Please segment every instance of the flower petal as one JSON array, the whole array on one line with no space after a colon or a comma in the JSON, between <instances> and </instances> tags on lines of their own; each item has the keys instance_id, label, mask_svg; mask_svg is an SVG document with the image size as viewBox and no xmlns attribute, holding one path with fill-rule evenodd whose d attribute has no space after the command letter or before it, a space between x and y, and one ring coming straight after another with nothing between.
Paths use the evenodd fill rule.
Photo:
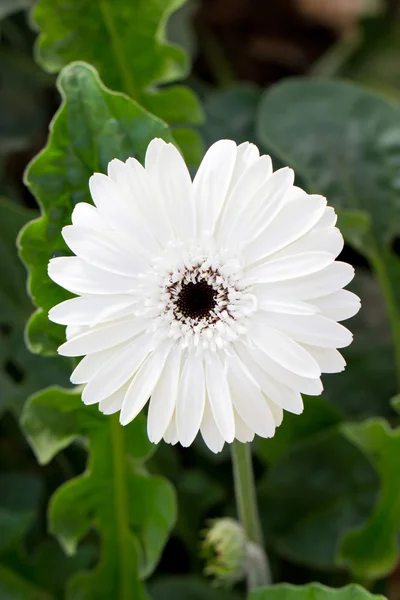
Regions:
<instances>
[{"instance_id":1,"label":"flower petal","mask_svg":"<svg viewBox=\"0 0 400 600\"><path fill-rule=\"evenodd\" d=\"M273 417L267 401L259 387L256 386L253 380L248 377L243 369L241 361L235 356L231 356L227 359L228 367L228 383L233 403L236 410L246 425L259 436L264 437L273 437L275 430L275 426Z\"/></svg>"},{"instance_id":2,"label":"flower petal","mask_svg":"<svg viewBox=\"0 0 400 600\"><path fill-rule=\"evenodd\" d=\"M338 350L331 348L318 347L309 345L303 345L307 350L315 359L318 363L323 373L336 373L345 370L346 362Z\"/></svg>"},{"instance_id":3,"label":"flower petal","mask_svg":"<svg viewBox=\"0 0 400 600\"><path fill-rule=\"evenodd\" d=\"M116 350L114 354L107 362L102 364L102 368L89 380L82 393L82 399L85 404L94 404L106 398L117 390L129 380L131 380L145 359L150 350L150 340L146 339L146 335L140 335L133 341L121 348Z\"/></svg>"},{"instance_id":4,"label":"flower petal","mask_svg":"<svg viewBox=\"0 0 400 600\"><path fill-rule=\"evenodd\" d=\"M321 373L317 363L305 349L290 337L284 333L270 326L266 325L265 319L258 318L253 324L250 330L251 340L266 354L276 362L285 368L300 376L312 379L318 378ZM292 315L285 315L284 318L288 318ZM302 319L308 317L298 317Z\"/></svg>"},{"instance_id":5,"label":"flower petal","mask_svg":"<svg viewBox=\"0 0 400 600\"><path fill-rule=\"evenodd\" d=\"M50 278L57 284L71 292L77 294L120 294L132 292L135 286L135 279L120 275L103 270L88 264L77 257L58 257L50 260L48 267L48 273Z\"/></svg>"},{"instance_id":6,"label":"flower petal","mask_svg":"<svg viewBox=\"0 0 400 600\"><path fill-rule=\"evenodd\" d=\"M346 263L336 261L319 272L301 277L294 278L288 281L260 284L254 285L253 292L258 298L269 297L272 299L279 298L286 298L292 300L313 300L331 294L339 290L350 282L354 276L354 268L350 265Z\"/></svg>"},{"instance_id":7,"label":"flower petal","mask_svg":"<svg viewBox=\"0 0 400 600\"><path fill-rule=\"evenodd\" d=\"M203 358L192 351L188 353L184 363L179 384L179 391L176 412L179 441L185 447L189 446L193 441L199 431L203 416L205 401L205 384Z\"/></svg>"},{"instance_id":8,"label":"flower petal","mask_svg":"<svg viewBox=\"0 0 400 600\"><path fill-rule=\"evenodd\" d=\"M193 182L193 191L195 204L198 217L198 234L207 231L213 232L220 212L225 201L229 188L235 165L237 151L236 144L230 140L220 140L211 146L206 153L201 163Z\"/></svg>"},{"instance_id":9,"label":"flower petal","mask_svg":"<svg viewBox=\"0 0 400 600\"><path fill-rule=\"evenodd\" d=\"M148 325L148 321L126 318L122 320L95 326L94 328L67 341L58 348L58 352L63 356L82 356L86 354L94 353L120 344L132 338L145 329Z\"/></svg>"},{"instance_id":10,"label":"flower petal","mask_svg":"<svg viewBox=\"0 0 400 600\"><path fill-rule=\"evenodd\" d=\"M165 434L174 413L177 402L178 395L181 361L182 351L179 347L171 351L167 359L160 377L152 393L149 406L147 425L148 436L151 442L158 444Z\"/></svg>"},{"instance_id":11,"label":"flower petal","mask_svg":"<svg viewBox=\"0 0 400 600\"><path fill-rule=\"evenodd\" d=\"M90 228L72 225L63 228L62 233L64 239L69 247L77 256L93 266L122 275L133 276L146 269L148 265L147 261L140 257L140 249L131 241L124 240L124 237L113 232L100 232Z\"/></svg>"},{"instance_id":12,"label":"flower petal","mask_svg":"<svg viewBox=\"0 0 400 600\"><path fill-rule=\"evenodd\" d=\"M328 348L342 348L348 346L351 342L353 337L350 331L340 324L332 320L321 315L288 315L270 314L264 313L262 319L267 325L287 334L295 341L301 343Z\"/></svg>"},{"instance_id":13,"label":"flower petal","mask_svg":"<svg viewBox=\"0 0 400 600\"><path fill-rule=\"evenodd\" d=\"M326 296L313 300L313 304L318 307L325 316L338 321L342 321L352 317L357 314L361 306L361 302L358 296L347 290L340 290Z\"/></svg>"},{"instance_id":14,"label":"flower petal","mask_svg":"<svg viewBox=\"0 0 400 600\"><path fill-rule=\"evenodd\" d=\"M205 365L207 393L209 400L212 413L217 427L225 441L229 443L232 442L235 436L235 429L233 408L228 385L227 386L225 370L217 353L212 356L207 356Z\"/></svg>"},{"instance_id":15,"label":"flower petal","mask_svg":"<svg viewBox=\"0 0 400 600\"><path fill-rule=\"evenodd\" d=\"M142 364L129 387L125 397L120 416L120 421L122 425L126 425L133 420L146 404L156 385L164 367L165 363L173 344L172 340L165 340L157 349L152 352Z\"/></svg>"},{"instance_id":16,"label":"flower petal","mask_svg":"<svg viewBox=\"0 0 400 600\"><path fill-rule=\"evenodd\" d=\"M200 431L203 439L205 443L208 447L213 453L217 453L221 451L224 445L225 441L223 437L217 427L210 407L208 398L205 403L202 422L201 424Z\"/></svg>"},{"instance_id":17,"label":"flower petal","mask_svg":"<svg viewBox=\"0 0 400 600\"><path fill-rule=\"evenodd\" d=\"M90 325L99 320L109 320L119 318L127 315L133 312L133 306L136 301L132 296L116 295L105 296L83 296L70 299L58 304L49 311L49 319L56 323L64 325Z\"/></svg>"},{"instance_id":18,"label":"flower petal","mask_svg":"<svg viewBox=\"0 0 400 600\"><path fill-rule=\"evenodd\" d=\"M242 284L245 285L247 280L259 283L264 283L280 281L291 279L295 277L304 276L317 272L329 265L334 261L334 257L330 253L314 251L315 252L306 252L269 260L249 270Z\"/></svg>"},{"instance_id":19,"label":"flower petal","mask_svg":"<svg viewBox=\"0 0 400 600\"><path fill-rule=\"evenodd\" d=\"M99 410L105 415L109 415L113 414L117 412L121 409L126 392L129 386L129 382L123 386L111 395L104 399L99 402Z\"/></svg>"},{"instance_id":20,"label":"flower petal","mask_svg":"<svg viewBox=\"0 0 400 600\"><path fill-rule=\"evenodd\" d=\"M265 395L271 402L292 413L297 414L301 414L304 408L302 398L300 392L296 391L273 379L270 374L261 368L257 362L253 359L251 355L243 344L236 344L236 348L239 355L245 366Z\"/></svg>"},{"instance_id":21,"label":"flower petal","mask_svg":"<svg viewBox=\"0 0 400 600\"><path fill-rule=\"evenodd\" d=\"M326 207L326 199L321 196L309 196L304 200L296 200L284 205L280 211L272 221L268 221L267 226L259 232L257 236L243 251L245 263L249 265L283 248L298 239L312 229L321 217Z\"/></svg>"}]
</instances>

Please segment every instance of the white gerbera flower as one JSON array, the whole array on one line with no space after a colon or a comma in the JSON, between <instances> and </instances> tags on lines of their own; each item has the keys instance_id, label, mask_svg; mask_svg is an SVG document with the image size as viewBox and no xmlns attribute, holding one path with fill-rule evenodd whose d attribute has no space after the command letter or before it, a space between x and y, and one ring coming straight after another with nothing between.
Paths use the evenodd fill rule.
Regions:
<instances>
[{"instance_id":1,"label":"white gerbera flower","mask_svg":"<svg viewBox=\"0 0 400 600\"><path fill-rule=\"evenodd\" d=\"M270 438L282 420L283 409L298 414L303 411L302 393L318 395L322 392L321 374L343 371L345 361L336 349L351 344L351 332L336 322L349 318L359 311L359 297L342 289L355 275L352 266L334 260L343 248L343 237L335 226L336 216L322 196L309 195L294 185L294 172L287 167L273 173L270 157L261 156L253 144L221 140L209 148L193 181L179 152L173 145L156 138L149 145L144 166L131 157L125 163L114 159L108 166L108 176L94 173L89 182L95 206L79 202L72 214L72 225L63 228L63 237L75 256L51 259L48 273L56 283L78 296L51 309L50 320L67 326L67 341L58 350L63 356L85 356L71 375L71 382L85 385L81 399L87 404L97 403L104 414L119 412L123 426L133 420L151 397L148 412L148 433L150 440L190 445L199 431L211 451L220 452L225 442L253 440L254 434Z\"/></svg>"}]
</instances>

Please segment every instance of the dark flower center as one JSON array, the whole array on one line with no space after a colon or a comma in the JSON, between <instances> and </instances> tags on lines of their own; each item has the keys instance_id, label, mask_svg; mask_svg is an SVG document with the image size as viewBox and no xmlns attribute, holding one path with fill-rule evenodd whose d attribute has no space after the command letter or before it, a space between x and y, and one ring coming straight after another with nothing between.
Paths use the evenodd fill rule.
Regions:
<instances>
[{"instance_id":1,"label":"dark flower center","mask_svg":"<svg viewBox=\"0 0 400 600\"><path fill-rule=\"evenodd\" d=\"M176 305L181 314L185 317L195 319L199 319L206 318L214 308L216 304L216 291L207 283L203 281L194 283L190 282L183 286L179 294Z\"/></svg>"}]
</instances>

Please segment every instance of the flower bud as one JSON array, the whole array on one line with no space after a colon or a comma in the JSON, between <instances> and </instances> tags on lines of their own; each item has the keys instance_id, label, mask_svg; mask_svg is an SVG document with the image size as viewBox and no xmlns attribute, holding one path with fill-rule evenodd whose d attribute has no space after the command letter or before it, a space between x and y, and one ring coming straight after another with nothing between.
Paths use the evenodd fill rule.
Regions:
<instances>
[{"instance_id":1,"label":"flower bud","mask_svg":"<svg viewBox=\"0 0 400 600\"><path fill-rule=\"evenodd\" d=\"M241 525L233 519L229 518L221 518L210 522L210 526L205 532L204 540L202 543L202 554L206 561L206 565L204 571L206 575L212 576L215 580L216 585L226 586L230 586L246 577L246 558L247 552L246 548L247 542L245 533Z\"/></svg>"}]
</instances>

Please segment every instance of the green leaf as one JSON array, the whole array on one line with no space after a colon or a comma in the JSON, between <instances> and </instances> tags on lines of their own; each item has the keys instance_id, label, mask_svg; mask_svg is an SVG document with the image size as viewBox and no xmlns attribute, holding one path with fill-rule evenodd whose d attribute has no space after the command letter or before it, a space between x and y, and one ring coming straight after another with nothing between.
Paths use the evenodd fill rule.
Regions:
<instances>
[{"instance_id":1,"label":"green leaf","mask_svg":"<svg viewBox=\"0 0 400 600\"><path fill-rule=\"evenodd\" d=\"M400 108L384 98L351 84L342 82L303 79L283 82L266 91L260 105L257 121L257 133L260 141L293 167L306 182L309 192L325 194L334 208L369 213L374 240L380 245L389 244L400 231L400 214L398 210L398 173L400 169ZM373 250L364 238L363 243L364 252L368 254Z\"/></svg>"},{"instance_id":2,"label":"green leaf","mask_svg":"<svg viewBox=\"0 0 400 600\"><path fill-rule=\"evenodd\" d=\"M158 580L150 586L150 592L152 600L239 600L239 597L233 592L213 588L209 583L199 578L191 576L189 577L169 577Z\"/></svg>"},{"instance_id":3,"label":"green leaf","mask_svg":"<svg viewBox=\"0 0 400 600\"><path fill-rule=\"evenodd\" d=\"M213 143L220 139L227 138L232 139L239 144L246 141L253 141L255 137L255 117L261 94L259 89L248 84L239 84L227 89L215 91L207 95L205 99L204 106L206 117L206 121L202 128L202 131L207 147Z\"/></svg>"},{"instance_id":4,"label":"green leaf","mask_svg":"<svg viewBox=\"0 0 400 600\"><path fill-rule=\"evenodd\" d=\"M32 583L27 581L6 567L0 565L0 596L2 600L51 600L52 597L46 592L40 589Z\"/></svg>"},{"instance_id":5,"label":"green leaf","mask_svg":"<svg viewBox=\"0 0 400 600\"><path fill-rule=\"evenodd\" d=\"M63 484L53 495L49 509L50 530L55 534L68 554L74 553L78 543L92 526L98 528L102 537L102 555L95 571L79 573L71 580L70 593L72 598L93 597L100 599L120 598L125 600L144 597L141 579L148 576L153 570L175 520L175 496L172 488L162 477L148 475L143 463L155 447L148 441L144 418L138 418L124 428L120 425L117 417L104 417L95 406L84 406L77 392L53 388L38 393L30 400L23 413L22 424L31 445L41 463L47 462L60 450L77 438L82 436L88 439L90 451L88 466L84 474ZM87 596L82 595L84 589Z\"/></svg>"},{"instance_id":6,"label":"green leaf","mask_svg":"<svg viewBox=\"0 0 400 600\"><path fill-rule=\"evenodd\" d=\"M25 178L26 184L38 200L42 214L40 218L28 224L21 233L19 240L21 255L30 273L29 290L39 311L27 328L31 350L47 354L54 354L58 345L64 340L64 328L46 321L45 313L54 305L70 296L67 292L52 282L47 275L47 264L51 257L69 253L61 234L62 227L70 222L73 207L79 202L91 201L88 185L89 178L95 171L106 172L108 162L114 158L125 160L131 155L143 161L148 143L156 136L171 142L171 137L165 123L152 116L122 94L112 92L103 86L94 68L82 63L74 63L64 69L57 83L63 99L62 104L51 125L49 142L46 147L33 161L28 168Z\"/></svg>"},{"instance_id":7,"label":"green leaf","mask_svg":"<svg viewBox=\"0 0 400 600\"><path fill-rule=\"evenodd\" d=\"M344 430L347 437L370 457L379 472L381 480L381 493L374 510L365 523L356 530L348 532L342 543L339 557L342 563L349 567L358 576L368 579L379 579L389 574L396 566L399 556L398 535L400 528L400 480L399 476L400 456L400 429L392 430L385 420L379 419L372 419L363 423L345 425Z\"/></svg>"},{"instance_id":8,"label":"green leaf","mask_svg":"<svg viewBox=\"0 0 400 600\"><path fill-rule=\"evenodd\" d=\"M20 11L30 8L32 6L33 0L1 0L0 5L0 19L4 19L14 13Z\"/></svg>"},{"instance_id":9,"label":"green leaf","mask_svg":"<svg viewBox=\"0 0 400 600\"><path fill-rule=\"evenodd\" d=\"M296 586L288 584L282 584L276 585L263 589L258 589L251 592L248 600L375 600L384 600L384 596L371 594L360 586L352 584L340 589L332 589L318 583L312 583L302 586Z\"/></svg>"},{"instance_id":10,"label":"green leaf","mask_svg":"<svg viewBox=\"0 0 400 600\"><path fill-rule=\"evenodd\" d=\"M334 427L342 420L339 411L323 399L319 397L308 397L304 396L304 412L300 416L285 412L283 424L276 431L274 437L270 438L257 438L255 441L258 455L263 461L269 465L274 464L294 444L316 434Z\"/></svg>"},{"instance_id":11,"label":"green leaf","mask_svg":"<svg viewBox=\"0 0 400 600\"><path fill-rule=\"evenodd\" d=\"M55 380L62 382L67 382L67 376L64 366L66 361L56 360L44 360L31 354L24 346L24 330L25 322L32 310L32 306L26 292L26 273L18 257L15 239L21 227L35 215L34 211L23 208L14 203L1 198L0 203L0 279L2 283L2 288L0 292L0 412L8 408L18 415L27 397L41 386L46 385Z\"/></svg>"},{"instance_id":12,"label":"green leaf","mask_svg":"<svg viewBox=\"0 0 400 600\"><path fill-rule=\"evenodd\" d=\"M364 453L341 433L340 425L322 431L290 445L287 450L274 463L261 483L259 489L262 519L267 530L266 537L280 555L291 561L316 568L325 569L335 568L337 561L337 554L342 535L349 529L357 526L364 522L371 512L375 503L379 481L377 474Z\"/></svg>"},{"instance_id":13,"label":"green leaf","mask_svg":"<svg viewBox=\"0 0 400 600\"><path fill-rule=\"evenodd\" d=\"M120 0L83 3L79 0L39 0L33 14L35 22L40 31L37 47L37 56L43 67L51 72L57 72L71 61L82 60L94 65L106 85L114 90L124 92L155 114L171 123L201 123L202 113L193 91L181 86L175 86L157 91L157 86L182 79L188 73L188 62L185 53L177 46L166 43L165 30L170 15L183 4L185 0L149 0L145 2Z\"/></svg>"}]
</instances>

